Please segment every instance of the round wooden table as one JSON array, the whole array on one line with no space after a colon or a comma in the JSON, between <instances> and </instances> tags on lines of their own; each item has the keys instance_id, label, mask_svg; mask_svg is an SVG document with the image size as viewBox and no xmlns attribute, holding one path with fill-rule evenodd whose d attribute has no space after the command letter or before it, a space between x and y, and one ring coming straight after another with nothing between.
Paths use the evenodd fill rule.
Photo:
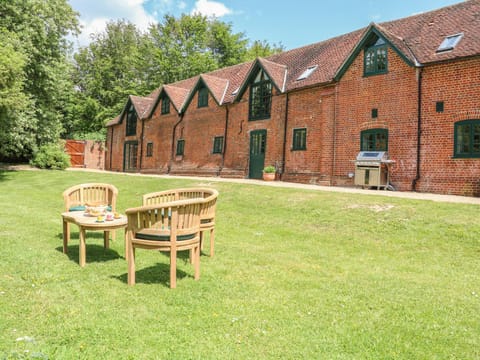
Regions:
<instances>
[{"instance_id":1,"label":"round wooden table","mask_svg":"<svg viewBox=\"0 0 480 360\"><path fill-rule=\"evenodd\" d=\"M74 211L72 212L66 212L62 213L63 223L63 253L67 254L67 246L70 239L69 223L76 224L79 228L79 265L84 268L86 261L86 249L85 234L86 230L95 231L104 231L104 245L105 249L109 249L109 240L111 231L127 227L127 217L123 215L119 218L108 221L98 222L97 217L88 215L81 211Z\"/></svg>"}]
</instances>

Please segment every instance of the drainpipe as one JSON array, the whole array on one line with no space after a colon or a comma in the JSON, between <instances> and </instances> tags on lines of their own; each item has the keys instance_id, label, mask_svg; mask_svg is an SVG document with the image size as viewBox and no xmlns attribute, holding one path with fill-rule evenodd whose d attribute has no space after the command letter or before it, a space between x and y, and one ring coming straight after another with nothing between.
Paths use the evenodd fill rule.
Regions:
<instances>
[{"instance_id":1,"label":"drainpipe","mask_svg":"<svg viewBox=\"0 0 480 360\"><path fill-rule=\"evenodd\" d=\"M113 126L110 127L111 131L110 146L109 160L110 166L109 170L111 171L112 169L112 152L113 150L114 128Z\"/></svg>"},{"instance_id":2,"label":"drainpipe","mask_svg":"<svg viewBox=\"0 0 480 360\"><path fill-rule=\"evenodd\" d=\"M169 164L167 169L167 173L170 173L173 160L175 152L175 137L176 129L178 126L183 120L184 114L182 113L181 112L179 121L174 125L172 133L172 139L171 152L171 156Z\"/></svg>"},{"instance_id":3,"label":"drainpipe","mask_svg":"<svg viewBox=\"0 0 480 360\"><path fill-rule=\"evenodd\" d=\"M282 167L280 177L281 181L285 172L286 164L286 154L287 140L288 120L289 99L289 94L287 91L286 95L285 106L284 131L283 147L282 162Z\"/></svg>"},{"instance_id":4,"label":"drainpipe","mask_svg":"<svg viewBox=\"0 0 480 360\"><path fill-rule=\"evenodd\" d=\"M140 147L141 145L140 152L140 156L139 167L138 172L141 172L143 159L143 151L144 135L145 119L142 119L142 125L140 143Z\"/></svg>"},{"instance_id":5,"label":"drainpipe","mask_svg":"<svg viewBox=\"0 0 480 360\"><path fill-rule=\"evenodd\" d=\"M332 144L333 148L332 150L333 154L332 159L332 165L331 174L330 185L333 186L334 184L334 179L336 160L336 133L337 117L338 95L338 81L335 85L335 95L334 104L333 125L333 140Z\"/></svg>"},{"instance_id":6,"label":"drainpipe","mask_svg":"<svg viewBox=\"0 0 480 360\"><path fill-rule=\"evenodd\" d=\"M225 156L227 145L228 126L229 124L229 109L228 105L226 105L225 124L224 137L224 141L222 155L221 164L217 174L217 176L220 176L221 170L222 172L224 166Z\"/></svg>"},{"instance_id":7,"label":"drainpipe","mask_svg":"<svg viewBox=\"0 0 480 360\"><path fill-rule=\"evenodd\" d=\"M412 182L412 191L417 191L416 189L417 183L421 176L420 173L420 167L421 157L420 153L421 149L421 137L422 115L422 103L421 105L422 97L422 86L423 72L423 68L419 67L421 68L417 68L417 83L418 88L417 95L418 93L417 102L417 107L418 111L417 116L417 147L416 152L417 150L416 163L416 176Z\"/></svg>"}]
</instances>

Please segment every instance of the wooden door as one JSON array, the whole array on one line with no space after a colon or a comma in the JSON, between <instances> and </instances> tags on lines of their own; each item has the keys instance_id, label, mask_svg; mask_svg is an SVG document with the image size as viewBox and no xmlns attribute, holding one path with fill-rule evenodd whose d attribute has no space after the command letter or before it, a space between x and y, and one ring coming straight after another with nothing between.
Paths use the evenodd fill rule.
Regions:
<instances>
[{"instance_id":1,"label":"wooden door","mask_svg":"<svg viewBox=\"0 0 480 360\"><path fill-rule=\"evenodd\" d=\"M70 159L71 167L84 167L85 165L85 141L71 140L67 140L66 143L65 148L68 155L69 153Z\"/></svg>"},{"instance_id":2,"label":"wooden door","mask_svg":"<svg viewBox=\"0 0 480 360\"><path fill-rule=\"evenodd\" d=\"M249 178L256 179L261 179L263 174L263 170L265 162L266 141L266 137L267 133L266 130L256 130L251 132L250 137L250 147L249 170Z\"/></svg>"}]
</instances>

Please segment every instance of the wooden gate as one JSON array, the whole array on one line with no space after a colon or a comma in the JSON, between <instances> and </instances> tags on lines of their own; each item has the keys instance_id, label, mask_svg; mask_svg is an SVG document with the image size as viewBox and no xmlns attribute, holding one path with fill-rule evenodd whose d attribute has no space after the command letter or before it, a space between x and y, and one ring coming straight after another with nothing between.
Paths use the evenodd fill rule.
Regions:
<instances>
[{"instance_id":1,"label":"wooden gate","mask_svg":"<svg viewBox=\"0 0 480 360\"><path fill-rule=\"evenodd\" d=\"M66 151L70 156L71 167L85 167L85 141L71 140L67 140L66 143L65 148L66 146Z\"/></svg>"}]
</instances>

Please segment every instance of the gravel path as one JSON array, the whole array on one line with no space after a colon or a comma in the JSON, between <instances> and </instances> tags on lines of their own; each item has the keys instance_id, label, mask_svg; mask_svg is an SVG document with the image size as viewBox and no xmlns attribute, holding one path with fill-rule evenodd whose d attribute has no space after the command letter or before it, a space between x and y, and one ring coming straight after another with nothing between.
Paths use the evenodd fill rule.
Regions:
<instances>
[{"instance_id":1,"label":"gravel path","mask_svg":"<svg viewBox=\"0 0 480 360\"><path fill-rule=\"evenodd\" d=\"M427 193L413 192L387 191L383 190L371 190L349 187L334 187L309 184L304 184L276 181L271 182L251 179L229 179L217 177L194 177L167 175L146 174L132 173L123 173L89 169L77 168L69 168L68 171L83 171L122 174L128 176L139 176L165 178L186 178L193 179L205 182L227 182L277 187L283 187L333 192L361 194L413 199L434 201L441 202L476 204L480 205L480 197L473 197L450 195L444 195Z\"/></svg>"}]
</instances>

